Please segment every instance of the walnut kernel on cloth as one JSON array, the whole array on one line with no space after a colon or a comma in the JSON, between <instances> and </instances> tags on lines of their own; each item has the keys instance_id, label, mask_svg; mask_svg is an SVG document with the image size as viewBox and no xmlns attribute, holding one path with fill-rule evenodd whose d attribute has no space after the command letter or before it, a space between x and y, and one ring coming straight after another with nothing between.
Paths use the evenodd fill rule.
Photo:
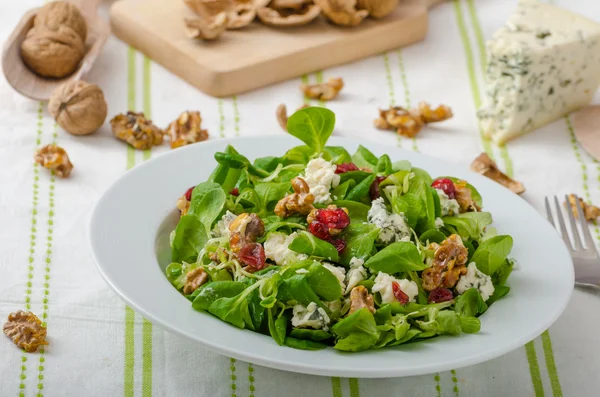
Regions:
<instances>
[{"instance_id":1,"label":"walnut kernel on cloth","mask_svg":"<svg viewBox=\"0 0 600 397\"><path fill-rule=\"evenodd\" d=\"M303 84L300 87L306 97L319 100L326 101L330 100L335 98L343 87L344 85L342 78L329 78L326 83L314 84L313 85Z\"/></svg>"},{"instance_id":2,"label":"walnut kernel on cloth","mask_svg":"<svg viewBox=\"0 0 600 397\"><path fill-rule=\"evenodd\" d=\"M495 162L485 153L481 153L471 164L470 168L473 171L483 175L497 182L518 195L526 191L522 183L514 180L499 170Z\"/></svg>"},{"instance_id":3,"label":"walnut kernel on cloth","mask_svg":"<svg viewBox=\"0 0 600 397\"><path fill-rule=\"evenodd\" d=\"M368 16L369 12L366 10L357 10L357 0L315 0L315 2L322 10L322 12L332 23L343 26L355 26L359 24Z\"/></svg>"},{"instance_id":4,"label":"walnut kernel on cloth","mask_svg":"<svg viewBox=\"0 0 600 397\"><path fill-rule=\"evenodd\" d=\"M207 282L208 278L208 274L204 269L200 267L193 270L187 273L183 291L184 295L188 295L192 293L205 283Z\"/></svg>"},{"instance_id":5,"label":"walnut kernel on cloth","mask_svg":"<svg viewBox=\"0 0 600 397\"><path fill-rule=\"evenodd\" d=\"M352 313L363 308L367 308L370 312L374 314L376 310L375 311L373 296L369 294L367 288L361 285L360 285L353 288L350 295L351 306L350 307L349 314L353 314Z\"/></svg>"},{"instance_id":6,"label":"walnut kernel on cloth","mask_svg":"<svg viewBox=\"0 0 600 397\"><path fill-rule=\"evenodd\" d=\"M62 148L54 144L49 144L37 150L34 158L35 162L48 169L54 171L55 175L64 178L68 177L72 171L73 167L65 150Z\"/></svg>"},{"instance_id":7,"label":"walnut kernel on cloth","mask_svg":"<svg viewBox=\"0 0 600 397\"><path fill-rule=\"evenodd\" d=\"M126 142L136 149L141 150L149 149L153 146L161 145L163 141L163 131L154 125L150 120L146 119L143 113L127 112L127 114L120 114L114 117L110 122L114 136Z\"/></svg>"},{"instance_id":8,"label":"walnut kernel on cloth","mask_svg":"<svg viewBox=\"0 0 600 397\"><path fill-rule=\"evenodd\" d=\"M48 109L59 125L68 132L74 135L86 135L92 133L102 126L107 116L107 105L102 90L96 85L87 83L83 81L70 81L58 87L53 93L48 104Z\"/></svg>"},{"instance_id":9,"label":"walnut kernel on cloth","mask_svg":"<svg viewBox=\"0 0 600 397\"><path fill-rule=\"evenodd\" d=\"M295 177L291 182L295 193L286 196L278 202L274 210L275 214L282 218L285 218L295 214L308 215L314 208L313 204L314 202L314 195L310 193L310 189L305 180L299 177Z\"/></svg>"},{"instance_id":10,"label":"walnut kernel on cloth","mask_svg":"<svg viewBox=\"0 0 600 397\"><path fill-rule=\"evenodd\" d=\"M576 218L578 218L578 213L576 204L576 200L579 200L580 205L583 212L584 216L587 221L593 221L597 219L600 215L600 208L590 204L585 203L584 200L578 197L574 194L568 194L568 205ZM567 204L565 201L565 207Z\"/></svg>"},{"instance_id":11,"label":"walnut kernel on cloth","mask_svg":"<svg viewBox=\"0 0 600 397\"><path fill-rule=\"evenodd\" d=\"M379 110L380 115L379 118L374 120L375 127L379 129L396 129L398 134L409 138L413 138L420 132L424 125L429 123L443 121L453 116L452 110L447 105L440 105L433 110L427 102L420 102L418 107L410 110L400 107L393 107L386 110Z\"/></svg>"},{"instance_id":12,"label":"walnut kernel on cloth","mask_svg":"<svg viewBox=\"0 0 600 397\"><path fill-rule=\"evenodd\" d=\"M8 320L3 327L3 331L6 336L12 339L13 343L27 352L35 352L39 346L48 345L46 340L47 330L37 316L31 312L20 311L9 314Z\"/></svg>"},{"instance_id":13,"label":"walnut kernel on cloth","mask_svg":"<svg viewBox=\"0 0 600 397\"><path fill-rule=\"evenodd\" d=\"M171 148L175 148L207 140L209 135L206 130L201 129L202 119L199 111L185 111L179 116L177 120L173 121L165 131L166 135L168 135L170 139L170 144Z\"/></svg>"}]
</instances>

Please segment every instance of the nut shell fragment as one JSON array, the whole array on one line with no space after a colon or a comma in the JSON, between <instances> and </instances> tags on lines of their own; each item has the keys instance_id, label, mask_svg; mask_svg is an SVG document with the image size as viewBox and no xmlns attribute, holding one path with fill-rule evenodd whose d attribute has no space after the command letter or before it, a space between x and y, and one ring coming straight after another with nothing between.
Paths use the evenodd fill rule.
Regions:
<instances>
[{"instance_id":1,"label":"nut shell fragment","mask_svg":"<svg viewBox=\"0 0 600 397\"><path fill-rule=\"evenodd\" d=\"M186 111L181 114L178 119L172 122L166 130L165 133L169 136L171 149L207 140L209 136L207 130L201 129L202 119L199 111Z\"/></svg>"},{"instance_id":2,"label":"nut shell fragment","mask_svg":"<svg viewBox=\"0 0 600 397\"><path fill-rule=\"evenodd\" d=\"M51 30L40 27L35 27L28 31L25 39L21 45L21 55L26 65L35 72L40 75L46 77L61 78L70 75L75 71L82 59L85 52L84 43L79 35L72 29L65 25L60 25L57 30Z\"/></svg>"},{"instance_id":3,"label":"nut shell fragment","mask_svg":"<svg viewBox=\"0 0 600 397\"><path fill-rule=\"evenodd\" d=\"M321 8L323 13L329 20L335 24L343 26L355 26L359 24L368 16L369 12L366 10L357 10L357 0L315 0L315 3Z\"/></svg>"},{"instance_id":4,"label":"nut shell fragment","mask_svg":"<svg viewBox=\"0 0 600 397\"><path fill-rule=\"evenodd\" d=\"M499 170L494 161L485 153L481 153L471 164L470 168L475 172L479 173L499 183L518 195L526 191L522 183L514 180Z\"/></svg>"},{"instance_id":5,"label":"nut shell fragment","mask_svg":"<svg viewBox=\"0 0 600 397\"><path fill-rule=\"evenodd\" d=\"M306 84L303 84L299 87L306 97L319 100L326 101L331 100L337 97L339 93L344 86L343 79L338 77L336 78L329 78L327 82L323 83L310 85Z\"/></svg>"},{"instance_id":6,"label":"nut shell fragment","mask_svg":"<svg viewBox=\"0 0 600 397\"><path fill-rule=\"evenodd\" d=\"M295 8L274 8L271 6L257 9L257 15L261 22L266 25L278 27L290 27L306 25L318 17L321 12L321 8L315 4L305 3L301 7Z\"/></svg>"},{"instance_id":7,"label":"nut shell fragment","mask_svg":"<svg viewBox=\"0 0 600 397\"><path fill-rule=\"evenodd\" d=\"M89 84L83 81L72 81L59 86L53 93L48 104L48 109L60 126L67 131L75 135L85 135L90 134L97 130L105 121L107 114L107 107L102 90L97 85Z\"/></svg>"},{"instance_id":8,"label":"nut shell fragment","mask_svg":"<svg viewBox=\"0 0 600 397\"><path fill-rule=\"evenodd\" d=\"M69 159L68 155L64 149L54 144L49 144L37 150L34 158L35 162L48 169L53 171L58 177L65 178L69 176L73 168L73 166Z\"/></svg>"},{"instance_id":9,"label":"nut shell fragment","mask_svg":"<svg viewBox=\"0 0 600 397\"><path fill-rule=\"evenodd\" d=\"M141 150L149 149L153 146L162 144L163 140L163 131L154 125L150 120L146 119L143 113L127 112L127 114L120 114L116 116L110 121L113 133L115 137L126 142L136 149Z\"/></svg>"},{"instance_id":10,"label":"nut shell fragment","mask_svg":"<svg viewBox=\"0 0 600 397\"><path fill-rule=\"evenodd\" d=\"M211 19L197 18L185 18L184 21L188 37L196 39L209 40L215 40L226 30L227 24L227 16L225 12L222 12Z\"/></svg>"},{"instance_id":11,"label":"nut shell fragment","mask_svg":"<svg viewBox=\"0 0 600 397\"><path fill-rule=\"evenodd\" d=\"M18 310L20 311L12 313L8 316L8 320L3 327L3 331L6 336L12 339L13 343L19 347L30 353L36 351L39 346L48 345L46 340L47 330L37 316L31 312Z\"/></svg>"},{"instance_id":12,"label":"nut shell fragment","mask_svg":"<svg viewBox=\"0 0 600 397\"><path fill-rule=\"evenodd\" d=\"M39 9L34 19L34 27L42 27L49 30L55 31L59 30L60 26L68 26L76 32L85 44L88 29L87 24L83 16L77 7L71 3L63 1L53 1L47 3Z\"/></svg>"},{"instance_id":13,"label":"nut shell fragment","mask_svg":"<svg viewBox=\"0 0 600 397\"><path fill-rule=\"evenodd\" d=\"M398 6L399 0L358 0L357 5L359 9L363 9L368 11L370 17L377 18L381 18L386 16L393 12L396 7Z\"/></svg>"}]
</instances>

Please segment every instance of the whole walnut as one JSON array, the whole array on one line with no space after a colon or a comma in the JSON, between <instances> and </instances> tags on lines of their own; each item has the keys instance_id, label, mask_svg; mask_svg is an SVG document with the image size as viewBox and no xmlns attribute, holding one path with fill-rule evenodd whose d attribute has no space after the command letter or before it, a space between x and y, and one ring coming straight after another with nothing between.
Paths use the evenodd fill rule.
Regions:
<instances>
[{"instance_id":1,"label":"whole walnut","mask_svg":"<svg viewBox=\"0 0 600 397\"><path fill-rule=\"evenodd\" d=\"M87 36L87 24L83 16L77 7L70 3L62 1L54 1L46 4L39 9L34 19L34 27L45 28L54 31L58 30L60 26L67 26L74 30L80 37L85 44Z\"/></svg>"},{"instance_id":2,"label":"whole walnut","mask_svg":"<svg viewBox=\"0 0 600 397\"><path fill-rule=\"evenodd\" d=\"M70 81L58 87L53 93L48 104L48 109L55 119L59 126L68 132L74 135L87 135L92 133L102 126L107 116L107 107L102 90L96 85L87 83L83 81Z\"/></svg>"},{"instance_id":3,"label":"whole walnut","mask_svg":"<svg viewBox=\"0 0 600 397\"><path fill-rule=\"evenodd\" d=\"M60 25L56 31L47 29L42 27L34 27L27 34L25 39L21 45L21 55L25 63L35 72L41 76L59 78L67 76L74 72L83 58L85 51L84 44L80 36L71 28L65 25Z\"/></svg>"}]
</instances>

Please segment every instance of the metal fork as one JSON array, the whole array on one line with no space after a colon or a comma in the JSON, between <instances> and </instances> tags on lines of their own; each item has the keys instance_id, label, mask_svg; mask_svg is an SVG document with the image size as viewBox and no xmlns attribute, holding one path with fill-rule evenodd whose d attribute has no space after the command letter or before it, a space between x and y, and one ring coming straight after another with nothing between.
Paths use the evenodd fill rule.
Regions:
<instances>
[{"instance_id":1,"label":"metal fork","mask_svg":"<svg viewBox=\"0 0 600 397\"><path fill-rule=\"evenodd\" d=\"M565 198L567 205L567 213L573 237L573 244L571 241L565 222L561 206L557 197L553 196L557 220L554 219L549 198L545 197L545 205L548 219L561 234L574 262L575 283L581 285L593 286L600 287L600 256L597 251L588 226L578 197L575 198L577 213L577 222L567 196ZM581 226L581 234L577 226L578 222Z\"/></svg>"}]
</instances>

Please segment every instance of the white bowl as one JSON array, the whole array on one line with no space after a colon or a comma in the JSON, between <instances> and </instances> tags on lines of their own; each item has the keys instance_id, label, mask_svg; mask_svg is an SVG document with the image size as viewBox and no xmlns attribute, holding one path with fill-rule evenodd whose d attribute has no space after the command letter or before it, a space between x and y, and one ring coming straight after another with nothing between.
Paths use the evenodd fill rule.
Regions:
<instances>
[{"instance_id":1,"label":"white bowl","mask_svg":"<svg viewBox=\"0 0 600 397\"><path fill-rule=\"evenodd\" d=\"M257 364L278 369L317 375L372 378L420 375L471 365L495 358L521 346L538 336L558 318L568 303L574 284L573 265L565 245L551 225L524 200L498 184L463 167L397 148L333 137L328 144L343 146L352 153L361 142L376 154L388 153L393 161L405 159L426 170L433 176L448 175L464 178L474 185L482 195L485 209L491 212L499 233L512 235L515 241L512 255L520 264L509 279L510 293L496 303L481 317L481 333L447 337L438 337L428 341L356 353L343 353L330 348L318 351L303 351L277 345L271 337L232 326L207 313L195 311L188 300L172 287L163 272L170 259L168 235L178 221L174 203L189 187L205 180L216 165L213 155L230 143L251 159L269 155L280 155L300 142L288 136L275 137L269 136L215 141L187 146L159 156L138 166L115 182L98 202L91 219L89 237L94 256L100 271L107 282L129 305L154 324L194 341L225 355Z\"/></svg>"}]
</instances>

